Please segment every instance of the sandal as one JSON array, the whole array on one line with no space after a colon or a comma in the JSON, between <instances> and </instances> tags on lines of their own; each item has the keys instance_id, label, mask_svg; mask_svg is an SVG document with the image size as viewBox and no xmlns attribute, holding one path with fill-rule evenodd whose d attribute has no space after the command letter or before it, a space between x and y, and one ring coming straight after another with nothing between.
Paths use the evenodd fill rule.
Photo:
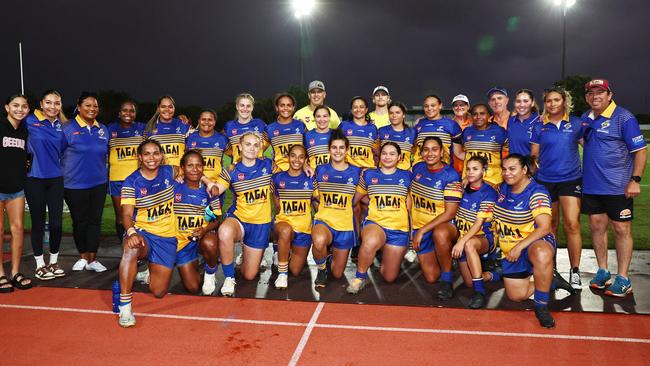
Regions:
<instances>
[{"instance_id":1,"label":"sandal","mask_svg":"<svg viewBox=\"0 0 650 366\"><path fill-rule=\"evenodd\" d=\"M43 266L38 268L35 272L35 277L40 280L44 281L49 280L51 280L55 278L54 274L50 271L48 266Z\"/></svg>"},{"instance_id":2,"label":"sandal","mask_svg":"<svg viewBox=\"0 0 650 366\"><path fill-rule=\"evenodd\" d=\"M14 291L14 289L11 283L6 276L1 276L0 279L0 293L9 293ZM6 286L9 285L9 287Z\"/></svg>"},{"instance_id":3,"label":"sandal","mask_svg":"<svg viewBox=\"0 0 650 366\"><path fill-rule=\"evenodd\" d=\"M22 290L26 290L32 288L32 280L21 273L17 273L12 277L11 282L14 287L19 289ZM25 284L24 281L29 281Z\"/></svg>"}]
</instances>

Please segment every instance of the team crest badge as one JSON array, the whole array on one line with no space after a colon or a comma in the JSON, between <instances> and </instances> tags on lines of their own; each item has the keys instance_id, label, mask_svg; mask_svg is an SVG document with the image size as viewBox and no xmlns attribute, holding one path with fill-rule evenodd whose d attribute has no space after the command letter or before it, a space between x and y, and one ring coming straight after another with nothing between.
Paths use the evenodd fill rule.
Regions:
<instances>
[{"instance_id":1,"label":"team crest badge","mask_svg":"<svg viewBox=\"0 0 650 366\"><path fill-rule=\"evenodd\" d=\"M182 194L180 193L176 193L175 196L175 202L181 202L182 196Z\"/></svg>"},{"instance_id":2,"label":"team crest badge","mask_svg":"<svg viewBox=\"0 0 650 366\"><path fill-rule=\"evenodd\" d=\"M158 132L157 128L156 130L155 128L153 131L153 134L157 134Z\"/></svg>"},{"instance_id":3,"label":"team crest badge","mask_svg":"<svg viewBox=\"0 0 650 366\"><path fill-rule=\"evenodd\" d=\"M378 183L378 179L376 178L372 178L371 181L372 184L376 184Z\"/></svg>"},{"instance_id":4,"label":"team crest badge","mask_svg":"<svg viewBox=\"0 0 650 366\"><path fill-rule=\"evenodd\" d=\"M197 144L195 140L194 142L192 142L191 146L194 147L196 147L196 143Z\"/></svg>"},{"instance_id":5,"label":"team crest badge","mask_svg":"<svg viewBox=\"0 0 650 366\"><path fill-rule=\"evenodd\" d=\"M112 138L116 138L117 136L117 132L112 132L111 136Z\"/></svg>"},{"instance_id":6,"label":"team crest badge","mask_svg":"<svg viewBox=\"0 0 650 366\"><path fill-rule=\"evenodd\" d=\"M232 129L231 132L232 135L237 135L237 129Z\"/></svg>"},{"instance_id":7,"label":"team crest badge","mask_svg":"<svg viewBox=\"0 0 650 366\"><path fill-rule=\"evenodd\" d=\"M330 177L326 174L322 174L324 175L322 177L323 181L327 182L329 178Z\"/></svg>"},{"instance_id":8,"label":"team crest badge","mask_svg":"<svg viewBox=\"0 0 650 366\"><path fill-rule=\"evenodd\" d=\"M418 181L419 181L422 175L419 173L417 175L416 173L415 180Z\"/></svg>"},{"instance_id":9,"label":"team crest badge","mask_svg":"<svg viewBox=\"0 0 650 366\"><path fill-rule=\"evenodd\" d=\"M352 135L353 131L350 129L349 128L346 132L347 135L350 136Z\"/></svg>"},{"instance_id":10,"label":"team crest badge","mask_svg":"<svg viewBox=\"0 0 650 366\"><path fill-rule=\"evenodd\" d=\"M315 144L315 140L314 139L310 139L309 141L309 145L312 146L316 145Z\"/></svg>"},{"instance_id":11,"label":"team crest badge","mask_svg":"<svg viewBox=\"0 0 650 366\"><path fill-rule=\"evenodd\" d=\"M384 140L385 140L389 139L389 135L387 134L384 135Z\"/></svg>"},{"instance_id":12,"label":"team crest badge","mask_svg":"<svg viewBox=\"0 0 650 366\"><path fill-rule=\"evenodd\" d=\"M278 136L280 132L278 131L280 130L274 130L273 133L274 136Z\"/></svg>"},{"instance_id":13,"label":"team crest badge","mask_svg":"<svg viewBox=\"0 0 650 366\"><path fill-rule=\"evenodd\" d=\"M280 181L279 184L280 189L284 189L286 185L285 181Z\"/></svg>"},{"instance_id":14,"label":"team crest badge","mask_svg":"<svg viewBox=\"0 0 650 366\"><path fill-rule=\"evenodd\" d=\"M140 195L142 196L146 196L147 194L147 189L145 188L140 188Z\"/></svg>"},{"instance_id":15,"label":"team crest badge","mask_svg":"<svg viewBox=\"0 0 650 366\"><path fill-rule=\"evenodd\" d=\"M239 181L243 181L245 177L244 173L238 173L238 177L237 175Z\"/></svg>"},{"instance_id":16,"label":"team crest badge","mask_svg":"<svg viewBox=\"0 0 650 366\"><path fill-rule=\"evenodd\" d=\"M505 195L501 194L500 194L498 198L497 202L502 203L505 199Z\"/></svg>"}]
</instances>

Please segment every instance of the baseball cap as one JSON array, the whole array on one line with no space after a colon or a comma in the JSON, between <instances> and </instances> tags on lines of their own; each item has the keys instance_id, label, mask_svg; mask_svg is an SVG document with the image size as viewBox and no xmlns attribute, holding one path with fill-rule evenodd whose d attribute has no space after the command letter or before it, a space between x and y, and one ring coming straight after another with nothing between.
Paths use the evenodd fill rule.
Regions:
<instances>
[{"instance_id":1,"label":"baseball cap","mask_svg":"<svg viewBox=\"0 0 650 366\"><path fill-rule=\"evenodd\" d=\"M502 94L506 96L507 97L508 95L507 90L503 87L497 86L493 86L495 87L490 88L486 94L488 99L489 98L490 98L493 93L497 92Z\"/></svg>"},{"instance_id":2,"label":"baseball cap","mask_svg":"<svg viewBox=\"0 0 650 366\"><path fill-rule=\"evenodd\" d=\"M387 87L382 85L378 85L380 86L375 87L372 94L373 96L379 91L383 91L387 94L390 95L389 91Z\"/></svg>"},{"instance_id":3,"label":"baseball cap","mask_svg":"<svg viewBox=\"0 0 650 366\"><path fill-rule=\"evenodd\" d=\"M310 82L308 87L308 91L310 91L314 89L320 89L324 91L325 91L325 86L323 82L318 80L313 80L315 81Z\"/></svg>"},{"instance_id":4,"label":"baseball cap","mask_svg":"<svg viewBox=\"0 0 650 366\"><path fill-rule=\"evenodd\" d=\"M462 94L458 94L460 95L456 95L452 100L452 105L457 101L462 101L468 104L468 105L470 104L469 101L468 97Z\"/></svg>"},{"instance_id":5,"label":"baseball cap","mask_svg":"<svg viewBox=\"0 0 650 366\"><path fill-rule=\"evenodd\" d=\"M611 91L608 80L604 79L593 79L585 84L585 91L589 91L590 90L596 88L608 91Z\"/></svg>"}]
</instances>

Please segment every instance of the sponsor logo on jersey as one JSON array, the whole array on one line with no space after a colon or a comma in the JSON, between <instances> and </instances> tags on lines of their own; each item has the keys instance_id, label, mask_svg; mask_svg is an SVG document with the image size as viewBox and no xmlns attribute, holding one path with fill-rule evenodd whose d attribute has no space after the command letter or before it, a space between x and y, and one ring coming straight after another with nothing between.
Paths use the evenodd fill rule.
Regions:
<instances>
[{"instance_id":1,"label":"sponsor logo on jersey","mask_svg":"<svg viewBox=\"0 0 650 366\"><path fill-rule=\"evenodd\" d=\"M523 202L519 202L516 206L515 204L514 209L518 210L523 209L523 203L525 202L521 201Z\"/></svg>"}]
</instances>

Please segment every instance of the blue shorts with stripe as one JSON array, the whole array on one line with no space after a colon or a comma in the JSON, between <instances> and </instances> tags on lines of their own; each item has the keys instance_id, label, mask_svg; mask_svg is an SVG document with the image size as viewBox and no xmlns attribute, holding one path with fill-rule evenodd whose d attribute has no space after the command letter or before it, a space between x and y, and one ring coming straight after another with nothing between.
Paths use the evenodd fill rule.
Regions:
<instances>
[{"instance_id":1,"label":"blue shorts with stripe","mask_svg":"<svg viewBox=\"0 0 650 366\"><path fill-rule=\"evenodd\" d=\"M356 234L354 230L350 231L340 231L333 229L326 223L320 220L314 220L313 226L319 225L323 225L329 230L332 235L332 244L336 249L343 250L349 250L353 248L357 243Z\"/></svg>"},{"instance_id":2,"label":"blue shorts with stripe","mask_svg":"<svg viewBox=\"0 0 650 366\"><path fill-rule=\"evenodd\" d=\"M416 251L418 255L426 254L431 252L435 250L433 239L431 230L423 235L422 241L421 241L419 250ZM416 229L412 231L412 237L414 238L419 229Z\"/></svg>"},{"instance_id":3,"label":"blue shorts with stripe","mask_svg":"<svg viewBox=\"0 0 650 366\"><path fill-rule=\"evenodd\" d=\"M199 259L198 246L198 241L190 241L186 246L176 253L176 266L181 266Z\"/></svg>"},{"instance_id":4,"label":"blue shorts with stripe","mask_svg":"<svg viewBox=\"0 0 650 366\"><path fill-rule=\"evenodd\" d=\"M529 276L533 273L533 266L528 257L528 249L530 246L523 250L516 262L508 262L505 258L501 260L502 269L503 277L521 278L525 278ZM547 243L556 251L557 247L557 243L555 238L553 234L549 234L540 239Z\"/></svg>"},{"instance_id":5,"label":"blue shorts with stripe","mask_svg":"<svg viewBox=\"0 0 650 366\"><path fill-rule=\"evenodd\" d=\"M176 261L177 238L173 237L168 238L159 236L137 228L137 231L144 239L149 249L147 255L147 260L151 263L158 264L173 270Z\"/></svg>"},{"instance_id":6,"label":"blue shorts with stripe","mask_svg":"<svg viewBox=\"0 0 650 366\"><path fill-rule=\"evenodd\" d=\"M394 246L405 247L409 246L409 235L408 231L402 231L385 228L378 224L373 221L367 219L363 222L362 227L372 224L376 225L381 228L384 232L386 237L386 243Z\"/></svg>"},{"instance_id":7,"label":"blue shorts with stripe","mask_svg":"<svg viewBox=\"0 0 650 366\"><path fill-rule=\"evenodd\" d=\"M110 181L109 184L109 195L117 197L121 196L121 192L122 186L124 181Z\"/></svg>"},{"instance_id":8,"label":"blue shorts with stripe","mask_svg":"<svg viewBox=\"0 0 650 366\"><path fill-rule=\"evenodd\" d=\"M240 223L240 227L244 234L243 237L243 244L251 248L258 249L264 249L268 246L269 242L269 238L271 233L272 223L258 224L253 224L244 222L234 215L229 213L226 217L235 219Z\"/></svg>"}]
</instances>

